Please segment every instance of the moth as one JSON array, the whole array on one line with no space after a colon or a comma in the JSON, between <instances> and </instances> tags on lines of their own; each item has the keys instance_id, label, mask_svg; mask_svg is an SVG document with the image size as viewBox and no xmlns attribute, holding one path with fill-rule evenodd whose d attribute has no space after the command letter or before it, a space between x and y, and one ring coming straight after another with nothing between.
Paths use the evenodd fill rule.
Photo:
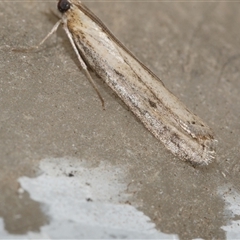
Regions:
<instances>
[{"instance_id":1,"label":"moth","mask_svg":"<svg viewBox=\"0 0 240 240\"><path fill-rule=\"evenodd\" d=\"M142 63L118 40L102 22L99 18L94 15L80 0L58 0L58 9L62 15L60 20L54 26L47 36L34 48L37 48L62 25L75 52L87 78L93 83L88 67L94 70L96 74L102 78L105 82L140 120L151 133L164 144L166 148L172 152L177 157L194 165L208 165L215 157L216 141L211 130L199 117L194 114L169 91L165 87L161 80ZM103 105L104 101L98 93Z\"/></svg>"}]
</instances>

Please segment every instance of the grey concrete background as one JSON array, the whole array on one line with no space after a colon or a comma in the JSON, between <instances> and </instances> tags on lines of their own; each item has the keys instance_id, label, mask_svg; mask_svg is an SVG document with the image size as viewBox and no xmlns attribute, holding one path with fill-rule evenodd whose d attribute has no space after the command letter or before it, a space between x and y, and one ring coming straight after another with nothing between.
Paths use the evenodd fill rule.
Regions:
<instances>
[{"instance_id":1,"label":"grey concrete background","mask_svg":"<svg viewBox=\"0 0 240 240\"><path fill-rule=\"evenodd\" d=\"M186 239L201 237L208 239L213 238L224 239L227 235L221 227L229 223L229 217L226 213L224 200L217 192L221 186L229 185L229 193L233 189L239 191L240 108L240 30L240 3L226 2L89 2L85 3L139 59L158 75L169 89L174 93L192 110L211 126L219 142L216 161L205 168L195 168L177 159L162 146L125 107L101 80L94 76L96 83L106 103L106 111L102 110L98 97L78 67L77 59L65 35L61 30L54 36L36 53L14 53L9 50L13 47L36 45L52 27L57 19L48 11L56 9L56 2L16 1L0 1L0 7L0 139L0 215L4 220L6 231L15 234L23 234L29 231L36 231L50 219L41 211L39 203L30 199L26 192L21 200L17 193L19 186L17 179L22 176L36 176L36 169L41 159L48 157L61 157L68 156L91 161L93 167L103 160L116 167L127 166L127 176L125 181L131 183L134 193L131 204L136 206L148 216L162 232L178 234L179 238Z\"/></svg>"}]
</instances>

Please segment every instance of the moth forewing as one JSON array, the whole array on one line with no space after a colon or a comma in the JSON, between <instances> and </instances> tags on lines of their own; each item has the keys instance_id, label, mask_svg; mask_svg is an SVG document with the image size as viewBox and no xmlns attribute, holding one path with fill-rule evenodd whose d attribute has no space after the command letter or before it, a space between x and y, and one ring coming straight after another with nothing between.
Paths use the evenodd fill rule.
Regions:
<instances>
[{"instance_id":1,"label":"moth forewing","mask_svg":"<svg viewBox=\"0 0 240 240\"><path fill-rule=\"evenodd\" d=\"M94 14L79 1L75 0L69 0L70 8L63 13L63 21L66 27L71 34L75 45L81 55L95 71L113 90L143 123L154 136L163 142L166 147L175 155L186 161L189 161L194 164L208 164L215 156L215 141L211 130L201 119L189 111L171 92L167 90L159 79L145 66L132 55L113 35ZM67 0L59 0L62 2Z\"/></svg>"},{"instance_id":2,"label":"moth forewing","mask_svg":"<svg viewBox=\"0 0 240 240\"><path fill-rule=\"evenodd\" d=\"M152 134L158 139L175 155L183 160L191 162L192 164L205 165L211 162L215 157L215 153L216 141L210 128L198 117L192 113L168 90L164 86L160 79L154 74L144 65L121 43L91 11L78 0L59 0L58 4L58 8L62 15L61 21L69 39L78 57L80 63L88 78L92 81L86 66L90 66L108 85L122 100L141 121ZM52 33L57 30L55 26L51 32Z\"/></svg>"}]
</instances>

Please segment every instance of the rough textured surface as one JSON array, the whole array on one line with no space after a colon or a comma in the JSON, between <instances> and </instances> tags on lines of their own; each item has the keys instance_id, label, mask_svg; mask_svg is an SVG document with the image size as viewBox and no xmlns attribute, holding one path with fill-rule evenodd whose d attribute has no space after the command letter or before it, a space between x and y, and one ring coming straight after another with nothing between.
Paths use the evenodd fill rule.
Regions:
<instances>
[{"instance_id":1,"label":"rough textured surface","mask_svg":"<svg viewBox=\"0 0 240 240\"><path fill-rule=\"evenodd\" d=\"M0 18L1 22L0 37L0 164L0 215L3 219L5 230L12 234L25 234L29 231L39 231L42 226L48 224L49 218L41 208L41 204L31 199L26 191L19 197L18 192L19 187L18 178L23 176L36 177L36 171L42 159L49 157L71 157L88 161L93 169L102 162L125 170L125 183L131 183L130 187L134 193L130 200L132 205L137 207L154 222L162 233L178 234L179 238L224 238L231 235L226 234L226 227L233 218L236 223L239 216L226 210L224 199L229 202L228 194L237 195L239 183L240 115L239 107L240 99L240 49L240 3L213 3L133 3L87 3L89 7L137 57L159 76L168 88L174 93L192 110L214 129L218 141L217 160L208 167L196 169L173 157L141 124L97 77L94 78L106 103L106 111L102 110L98 97L78 67L78 62L65 35L60 31L54 36L36 53L14 53L9 51L11 47L34 45L40 41L52 27L57 20L48 10L56 8L56 3L30 2L0 2Z\"/></svg>"}]
</instances>

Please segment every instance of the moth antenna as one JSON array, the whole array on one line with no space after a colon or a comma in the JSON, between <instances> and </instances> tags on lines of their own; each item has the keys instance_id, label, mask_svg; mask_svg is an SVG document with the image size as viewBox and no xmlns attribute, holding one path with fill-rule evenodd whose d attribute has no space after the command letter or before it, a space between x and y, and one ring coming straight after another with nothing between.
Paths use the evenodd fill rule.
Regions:
<instances>
[{"instance_id":1,"label":"moth antenna","mask_svg":"<svg viewBox=\"0 0 240 240\"><path fill-rule=\"evenodd\" d=\"M97 94L102 104L103 110L105 110L105 103L103 98L97 88L97 87L94 82L89 72L86 64L80 55L76 46L73 40L72 36L67 27L63 26L65 27L63 27L67 35L74 50L76 54L82 68L83 69L86 76L89 81L93 87Z\"/></svg>"}]
</instances>

